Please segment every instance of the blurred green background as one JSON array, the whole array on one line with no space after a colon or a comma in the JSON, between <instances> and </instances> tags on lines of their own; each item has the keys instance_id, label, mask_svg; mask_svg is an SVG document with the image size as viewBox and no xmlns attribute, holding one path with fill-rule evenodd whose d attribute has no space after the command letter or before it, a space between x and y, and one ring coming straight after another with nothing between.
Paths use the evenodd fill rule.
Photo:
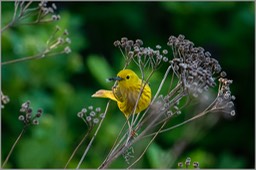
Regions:
<instances>
[{"instance_id":1,"label":"blurred green background","mask_svg":"<svg viewBox=\"0 0 256 170\"><path fill-rule=\"evenodd\" d=\"M101 88L110 89L113 84L105 82L106 78L113 76L123 67L123 58L119 50L113 46L113 42L123 37L131 39L142 39L146 46L154 47L158 44L166 48L166 44L170 35L178 36L182 34L197 46L201 46L211 52L212 56L218 60L230 79L233 79L232 91L235 96L236 116L230 119L220 116L208 115L204 118L158 136L142 159L134 168L176 168L178 162L184 162L187 157L199 162L201 168L255 168L255 149L254 80L254 41L255 35L254 10L254 2L71 2L56 2L57 12L61 17L60 22L29 26L18 26L2 32L1 60L6 61L39 53L57 23L63 29L67 28L70 34L72 53L42 59L2 66L1 71L2 92L10 97L10 101L1 112L2 134L1 149L2 163L24 125L18 120L20 105L29 99L34 111L40 107L44 109L44 114L40 120L39 126L30 127L19 142L10 158L7 167L12 168L63 168L72 152L88 128L76 115L82 108L91 106L104 108L108 100L91 98L92 93ZM110 105L110 111L105 118L103 126L98 135L81 168L97 168L104 159L125 119L113 101ZM13 11L13 2L1 2L2 8L2 28L12 19ZM71 168L76 167L89 140L81 147L69 166ZM114 168L124 168L128 166L123 158L119 158L109 167ZM160 80L155 78L153 84L158 84ZM158 74L162 76L164 72L160 70Z\"/></svg>"}]
</instances>

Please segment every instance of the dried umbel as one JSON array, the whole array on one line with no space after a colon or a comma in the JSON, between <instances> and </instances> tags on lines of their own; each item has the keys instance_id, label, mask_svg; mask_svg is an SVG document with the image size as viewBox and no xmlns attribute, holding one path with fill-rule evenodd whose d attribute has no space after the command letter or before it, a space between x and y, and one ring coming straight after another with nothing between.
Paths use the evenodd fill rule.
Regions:
<instances>
[{"instance_id":1,"label":"dried umbel","mask_svg":"<svg viewBox=\"0 0 256 170\"><path fill-rule=\"evenodd\" d=\"M194 44L188 40L186 40L184 36L181 35L177 37L172 36L169 38L168 45L173 49L174 59L170 62L172 66L173 70L176 75L181 81L185 89L189 91L195 98L204 91L208 91L209 87L213 87L217 84L215 82L216 78L215 76L221 71L221 67L217 60L213 58L211 58L211 54L209 52L205 52L202 47L194 47Z\"/></svg>"},{"instance_id":2,"label":"dried umbel","mask_svg":"<svg viewBox=\"0 0 256 170\"><path fill-rule=\"evenodd\" d=\"M119 47L120 50L124 57L125 57L126 65L129 65L131 61L133 61L142 69L149 67L153 70L155 70L161 66L159 65L163 62L168 62L169 60L166 56L169 52L165 49L161 50L162 47L158 44L155 49L154 49L150 47L143 47L143 41L139 39L135 40L135 41L127 39L128 38L124 37L120 39L122 40L117 40L114 42L114 46Z\"/></svg>"},{"instance_id":3,"label":"dried umbel","mask_svg":"<svg viewBox=\"0 0 256 170\"><path fill-rule=\"evenodd\" d=\"M232 116L235 113L233 100L236 98L231 94L230 87L233 81L226 78L226 72L222 71L221 67L219 63L216 59L212 58L210 52L205 52L202 47L195 47L192 41L186 40L183 35L179 35L178 37L170 36L169 40L167 44L172 48L174 57L170 62L173 72L179 80L176 87L167 95L164 98L165 106L170 106L176 110L179 110L176 105L183 96L191 95L196 98L206 92L211 88L217 86L217 79L219 83L218 95L216 99L210 106L208 111L214 111L229 112ZM175 96L173 91L178 91L180 95Z\"/></svg>"},{"instance_id":4,"label":"dried umbel","mask_svg":"<svg viewBox=\"0 0 256 170\"><path fill-rule=\"evenodd\" d=\"M23 122L25 126L32 125L38 125L39 123L39 118L42 116L43 112L43 111L40 107L37 111L36 114L33 114L33 110L30 106L30 101L27 101L23 103L21 107L20 112L23 113L19 115L18 119Z\"/></svg>"},{"instance_id":5,"label":"dried umbel","mask_svg":"<svg viewBox=\"0 0 256 170\"><path fill-rule=\"evenodd\" d=\"M100 120L104 118L104 113L101 112L101 108L99 107L98 107L94 109L94 107L92 106L88 106L88 108L83 108L79 113L78 111L77 116L83 120L85 122L89 128L92 128L100 122Z\"/></svg>"}]
</instances>

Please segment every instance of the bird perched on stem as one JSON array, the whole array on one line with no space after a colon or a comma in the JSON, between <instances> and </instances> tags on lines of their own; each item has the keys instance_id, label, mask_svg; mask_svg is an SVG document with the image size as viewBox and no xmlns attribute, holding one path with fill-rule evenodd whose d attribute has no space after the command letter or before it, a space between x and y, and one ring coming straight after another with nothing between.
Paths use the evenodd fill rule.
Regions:
<instances>
[{"instance_id":1,"label":"bird perched on stem","mask_svg":"<svg viewBox=\"0 0 256 170\"><path fill-rule=\"evenodd\" d=\"M143 82L142 81L137 75L135 72L129 69L124 69L126 70L121 70L117 75L117 77L110 78L107 80L112 81L117 81L116 85L112 86L112 90L102 90L104 89L98 90L94 95L93 93L92 97L107 98L112 99L110 100L116 101L119 108L124 114L127 120L132 113L138 113L146 109L149 105L151 101L151 90L148 84ZM135 106L138 99L138 103L135 109Z\"/></svg>"}]
</instances>

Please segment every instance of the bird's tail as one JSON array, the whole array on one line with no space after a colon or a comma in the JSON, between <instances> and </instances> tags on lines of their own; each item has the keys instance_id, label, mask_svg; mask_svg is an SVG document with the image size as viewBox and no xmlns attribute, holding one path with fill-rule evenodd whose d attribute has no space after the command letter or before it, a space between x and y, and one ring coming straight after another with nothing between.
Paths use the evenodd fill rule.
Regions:
<instances>
[{"instance_id":1,"label":"bird's tail","mask_svg":"<svg viewBox=\"0 0 256 170\"><path fill-rule=\"evenodd\" d=\"M99 90L92 95L92 97L104 98L108 98L114 101L118 101L117 100L114 95L112 91L110 90L106 90L102 89L100 90Z\"/></svg>"}]
</instances>

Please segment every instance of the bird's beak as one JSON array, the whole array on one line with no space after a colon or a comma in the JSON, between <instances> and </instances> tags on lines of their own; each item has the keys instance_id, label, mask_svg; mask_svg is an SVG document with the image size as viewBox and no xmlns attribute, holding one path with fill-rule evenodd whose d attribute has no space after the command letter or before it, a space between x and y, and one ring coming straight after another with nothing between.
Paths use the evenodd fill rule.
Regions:
<instances>
[{"instance_id":1,"label":"bird's beak","mask_svg":"<svg viewBox=\"0 0 256 170\"><path fill-rule=\"evenodd\" d=\"M109 81L119 81L123 79L124 78L122 78L118 76L117 77L113 77L106 79Z\"/></svg>"}]
</instances>

